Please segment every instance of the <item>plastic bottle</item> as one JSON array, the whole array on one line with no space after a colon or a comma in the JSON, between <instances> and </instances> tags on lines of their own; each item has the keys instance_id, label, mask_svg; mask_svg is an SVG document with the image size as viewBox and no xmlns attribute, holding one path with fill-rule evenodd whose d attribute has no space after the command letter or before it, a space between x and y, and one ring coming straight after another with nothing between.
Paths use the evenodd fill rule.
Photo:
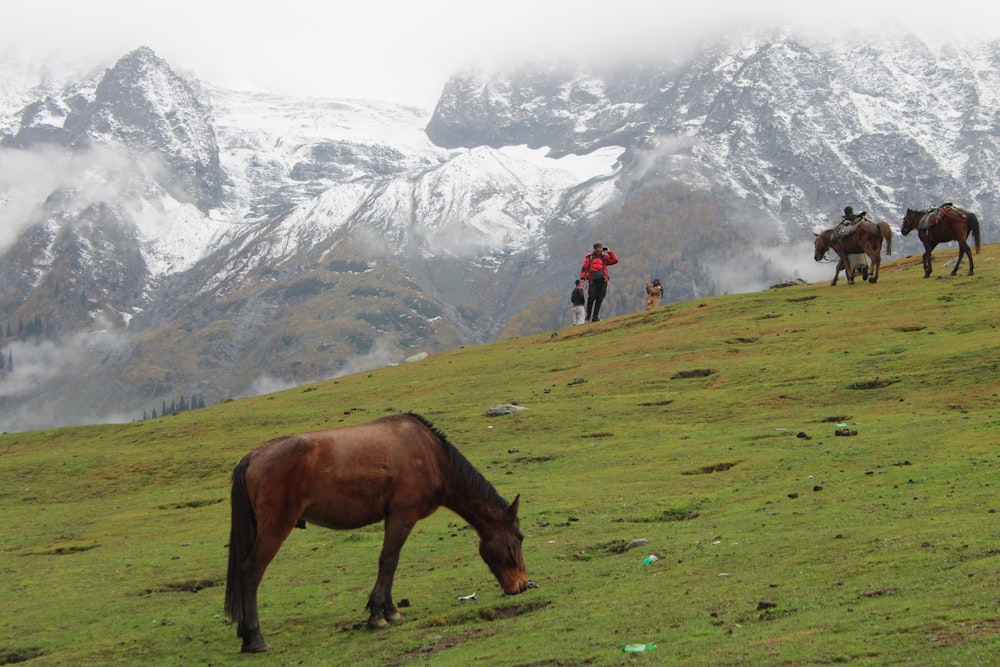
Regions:
<instances>
[{"instance_id":1,"label":"plastic bottle","mask_svg":"<svg viewBox=\"0 0 1000 667\"><path fill-rule=\"evenodd\" d=\"M647 644L628 644L622 647L622 651L628 653L639 653L649 651L656 649L656 645L652 643Z\"/></svg>"}]
</instances>

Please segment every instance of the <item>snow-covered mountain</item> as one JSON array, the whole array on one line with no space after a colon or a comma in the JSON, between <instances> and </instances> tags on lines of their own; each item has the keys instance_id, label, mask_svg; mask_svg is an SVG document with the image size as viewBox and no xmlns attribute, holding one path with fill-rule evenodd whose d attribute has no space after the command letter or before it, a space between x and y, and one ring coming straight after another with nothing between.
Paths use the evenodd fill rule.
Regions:
<instances>
[{"instance_id":1,"label":"snow-covered mountain","mask_svg":"<svg viewBox=\"0 0 1000 667\"><path fill-rule=\"evenodd\" d=\"M594 235L614 245L623 257L607 308L609 315L639 308L640 293L629 288L655 274L668 279L670 298L761 288L811 264L811 230L831 223L847 203L897 225L904 209L950 200L979 212L987 241L997 233L1000 44L959 52L904 36L873 43L812 44L780 32L734 43L719 43L683 61L600 68L573 63L529 63L511 71L456 73L433 112L380 102L297 98L229 90L179 74L147 48L138 48L107 69L88 74L58 74L0 61L0 423L7 430L146 416L181 397L220 400L397 362L413 354L564 325L562 299ZM655 196L701 202L699 216L651 212ZM699 225L736 234L743 249L704 246L719 234L680 233ZM650 249L648 239L663 237L671 247Z\"/></svg>"}]
</instances>

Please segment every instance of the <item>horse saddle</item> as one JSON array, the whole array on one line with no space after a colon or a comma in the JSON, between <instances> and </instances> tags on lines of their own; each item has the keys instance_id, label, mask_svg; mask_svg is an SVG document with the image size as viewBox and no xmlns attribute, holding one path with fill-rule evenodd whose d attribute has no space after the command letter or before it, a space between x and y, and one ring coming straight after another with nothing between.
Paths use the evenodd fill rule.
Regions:
<instances>
[{"instance_id":1,"label":"horse saddle","mask_svg":"<svg viewBox=\"0 0 1000 667\"><path fill-rule=\"evenodd\" d=\"M835 227L831 236L831 241L837 241L849 237L861 223L859 220L858 222L848 223L841 223Z\"/></svg>"},{"instance_id":2,"label":"horse saddle","mask_svg":"<svg viewBox=\"0 0 1000 667\"><path fill-rule=\"evenodd\" d=\"M921 218L918 224L918 229L926 231L928 229L939 223L943 217L948 217L960 220L967 220L966 211L958 208L949 202L936 207L929 207Z\"/></svg>"},{"instance_id":3,"label":"horse saddle","mask_svg":"<svg viewBox=\"0 0 1000 667\"><path fill-rule=\"evenodd\" d=\"M853 221L850 222L844 221L835 228L830 240L840 240L849 237L859 226L866 225L862 228L868 231L872 231L871 226L875 224L873 220L869 218L866 212L862 212L854 217ZM871 223L867 226L865 223Z\"/></svg>"}]
</instances>

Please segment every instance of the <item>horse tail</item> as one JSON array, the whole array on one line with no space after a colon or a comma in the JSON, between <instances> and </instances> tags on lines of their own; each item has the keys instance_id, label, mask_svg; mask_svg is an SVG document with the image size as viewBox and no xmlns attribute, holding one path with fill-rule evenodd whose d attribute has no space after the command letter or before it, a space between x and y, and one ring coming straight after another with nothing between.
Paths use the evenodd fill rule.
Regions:
<instances>
[{"instance_id":1,"label":"horse tail","mask_svg":"<svg viewBox=\"0 0 1000 667\"><path fill-rule=\"evenodd\" d=\"M231 500L231 526L229 546L229 556L225 597L225 614L230 620L242 624L245 619L244 592L248 586L252 586L254 582L246 580L245 574L247 570L244 566L248 559L254 558L257 529L257 522L246 484L246 473L249 463L248 454L235 467L232 477Z\"/></svg>"},{"instance_id":2,"label":"horse tail","mask_svg":"<svg viewBox=\"0 0 1000 667\"><path fill-rule=\"evenodd\" d=\"M971 232L975 242L976 253L979 254L981 246L980 227L978 216L975 213L967 212L967 217Z\"/></svg>"},{"instance_id":3,"label":"horse tail","mask_svg":"<svg viewBox=\"0 0 1000 667\"><path fill-rule=\"evenodd\" d=\"M892 249L892 230L890 224L885 221L880 221L878 224L882 238L886 243L886 256L891 255Z\"/></svg>"}]
</instances>

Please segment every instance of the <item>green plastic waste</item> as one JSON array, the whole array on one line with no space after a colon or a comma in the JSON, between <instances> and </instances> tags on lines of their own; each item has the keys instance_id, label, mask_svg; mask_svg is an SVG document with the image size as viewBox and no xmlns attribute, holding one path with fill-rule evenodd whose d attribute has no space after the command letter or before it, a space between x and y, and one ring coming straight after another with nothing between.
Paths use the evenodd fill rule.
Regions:
<instances>
[{"instance_id":1,"label":"green plastic waste","mask_svg":"<svg viewBox=\"0 0 1000 667\"><path fill-rule=\"evenodd\" d=\"M637 653L649 651L656 649L656 645L651 643L647 644L628 644L622 647L622 651L628 653Z\"/></svg>"}]
</instances>

